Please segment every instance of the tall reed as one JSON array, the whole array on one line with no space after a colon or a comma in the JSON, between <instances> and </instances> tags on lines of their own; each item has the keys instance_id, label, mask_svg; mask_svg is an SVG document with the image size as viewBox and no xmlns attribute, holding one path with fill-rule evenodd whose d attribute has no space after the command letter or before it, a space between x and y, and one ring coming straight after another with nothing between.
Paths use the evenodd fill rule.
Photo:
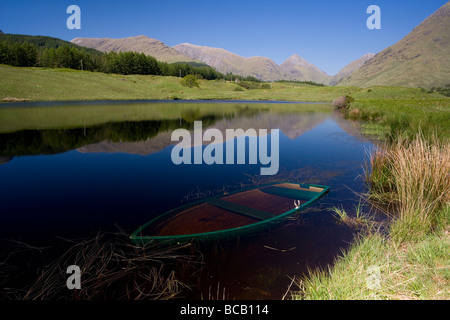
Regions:
<instances>
[{"instance_id":1,"label":"tall reed","mask_svg":"<svg viewBox=\"0 0 450 320\"><path fill-rule=\"evenodd\" d=\"M128 242L128 238L116 237L102 233L99 233L94 237L72 243L67 243L71 246L39 270L36 278L24 288L11 288L2 295L7 299L34 300L112 300L161 300L172 299L188 287L176 276L175 271L171 271L165 265L180 264L193 271L199 261L197 255L189 254L189 244L182 244L177 246L169 247L156 244L151 244L143 248L134 246ZM81 290L69 290L66 286L66 281L69 276L66 272L66 268L70 265L77 265L81 270ZM11 286L21 275L11 275L14 269L10 270L4 268L3 273L12 280L4 285ZM19 250L37 250L30 247ZM33 261L29 261L30 265L34 266ZM3 292L0 287L0 298ZM44 249L38 253L44 253Z\"/></svg>"},{"instance_id":2,"label":"tall reed","mask_svg":"<svg viewBox=\"0 0 450 320\"><path fill-rule=\"evenodd\" d=\"M391 236L396 237L400 240L409 240L426 233L443 223L448 217L448 211L450 187L450 146L448 141L443 142L434 137L430 141L425 139L419 132L413 140L399 139L395 142L376 149L370 156L369 163L370 167L366 169L366 179L370 184L370 191L369 198L383 204L386 213L395 220L391 226Z\"/></svg>"}]
</instances>

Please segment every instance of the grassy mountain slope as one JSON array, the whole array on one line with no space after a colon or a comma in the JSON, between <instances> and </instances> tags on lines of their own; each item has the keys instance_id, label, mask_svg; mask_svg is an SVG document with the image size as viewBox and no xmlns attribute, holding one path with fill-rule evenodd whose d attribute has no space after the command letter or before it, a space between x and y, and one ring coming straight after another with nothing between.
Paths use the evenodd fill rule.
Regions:
<instances>
[{"instance_id":1,"label":"grassy mountain slope","mask_svg":"<svg viewBox=\"0 0 450 320\"><path fill-rule=\"evenodd\" d=\"M338 85L354 85L364 87L376 85L389 85L419 87L442 87L450 83L450 2L448 2L426 19L414 29L404 38L394 45L380 52L356 72L340 81Z\"/></svg>"},{"instance_id":2,"label":"grassy mountain slope","mask_svg":"<svg viewBox=\"0 0 450 320\"><path fill-rule=\"evenodd\" d=\"M338 82L351 74L359 69L369 60L375 56L376 55L372 53L368 53L358 59L353 61L339 71L339 73L329 78L329 83L330 85L334 85L338 83Z\"/></svg>"}]
</instances>

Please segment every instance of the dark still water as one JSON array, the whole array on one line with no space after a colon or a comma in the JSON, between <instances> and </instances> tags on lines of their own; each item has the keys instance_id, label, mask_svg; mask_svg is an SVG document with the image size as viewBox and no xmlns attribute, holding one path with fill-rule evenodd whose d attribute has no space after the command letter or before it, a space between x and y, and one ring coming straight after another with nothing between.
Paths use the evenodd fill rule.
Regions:
<instances>
[{"instance_id":1,"label":"dark still water","mask_svg":"<svg viewBox=\"0 0 450 320\"><path fill-rule=\"evenodd\" d=\"M248 236L232 244L204 248L205 264L188 295L195 298L216 298L216 292L229 299L280 299L294 276L301 276L308 268L323 267L332 262L352 238L352 230L336 223L329 210L332 207L342 207L352 213L359 200L355 192L365 191L361 178L366 152L373 145L359 134L355 124L346 121L328 105L295 103L249 103L243 102L203 103L104 103L1 107L0 114L0 235L2 240L16 239L35 246L56 244L59 238L80 238L92 235L101 230L115 232L118 226L129 233L152 218L168 210L199 198L275 180L330 185L330 192L308 209L302 218L291 219L275 229L263 234ZM270 141L270 129L279 129L279 169L277 174L262 176L260 170L263 164L249 164L248 155L244 164L174 164L170 155L176 142L171 141L172 132L180 127L193 132L195 121L202 121L203 130L214 128L225 134L227 129L268 129ZM205 142L192 148L204 149L211 143Z\"/></svg>"}]
</instances>

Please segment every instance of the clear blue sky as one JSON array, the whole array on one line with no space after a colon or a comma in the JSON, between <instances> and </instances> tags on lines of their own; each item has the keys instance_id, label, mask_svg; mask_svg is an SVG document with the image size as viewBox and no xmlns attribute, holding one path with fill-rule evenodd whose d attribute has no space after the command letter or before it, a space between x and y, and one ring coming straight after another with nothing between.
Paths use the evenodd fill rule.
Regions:
<instances>
[{"instance_id":1,"label":"clear blue sky","mask_svg":"<svg viewBox=\"0 0 450 320\"><path fill-rule=\"evenodd\" d=\"M200 45L223 48L243 56L264 56L272 59L279 64L295 53L312 63L331 75L336 73L347 64L369 52L376 53L395 43L404 37L416 26L448 0L341 0L308 1L298 0L280 0L276 1L256 0L241 1L231 0L222 1L212 0L146 0L111 1L95 0L52 0L48 1L30 0L0 0L0 29L7 33L38 35L46 35L68 40L78 37L106 37L117 38L140 35L145 35L159 40L170 46L185 42ZM72 4L77 4L81 9L81 30L69 30L66 26L67 15L66 8ZM374 4L381 8L381 30L369 30L366 26L366 21L369 16L366 12L367 7Z\"/></svg>"}]
</instances>

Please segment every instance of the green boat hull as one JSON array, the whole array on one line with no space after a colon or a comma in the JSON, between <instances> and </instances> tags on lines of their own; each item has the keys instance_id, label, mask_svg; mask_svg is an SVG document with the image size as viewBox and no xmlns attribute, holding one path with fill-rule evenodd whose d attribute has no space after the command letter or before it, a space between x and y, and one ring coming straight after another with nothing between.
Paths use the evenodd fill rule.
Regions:
<instances>
[{"instance_id":1,"label":"green boat hull","mask_svg":"<svg viewBox=\"0 0 450 320\"><path fill-rule=\"evenodd\" d=\"M238 190L229 194L215 196L184 205L164 213L147 222L131 234L130 239L133 245L144 246L150 243L182 243L194 241L206 242L226 238L232 238L243 235L259 232L270 228L280 223L288 216L301 211L316 201L329 191L329 186L306 184L302 184L280 181ZM189 226L193 226L194 232L189 232Z\"/></svg>"}]
</instances>

